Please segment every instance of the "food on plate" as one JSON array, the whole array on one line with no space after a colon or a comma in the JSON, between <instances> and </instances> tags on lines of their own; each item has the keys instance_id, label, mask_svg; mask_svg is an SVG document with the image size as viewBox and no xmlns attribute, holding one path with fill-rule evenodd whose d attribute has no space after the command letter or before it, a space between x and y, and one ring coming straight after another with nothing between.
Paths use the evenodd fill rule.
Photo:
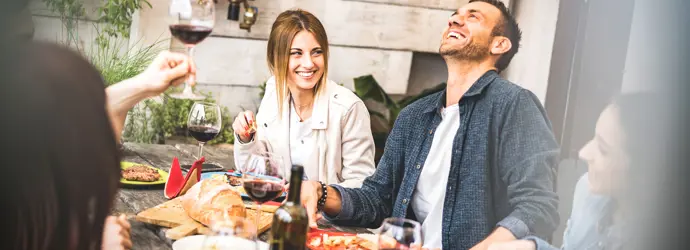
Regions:
<instances>
[{"instance_id":1,"label":"food on plate","mask_svg":"<svg viewBox=\"0 0 690 250\"><path fill-rule=\"evenodd\" d=\"M245 217L246 211L243 200L238 192L225 181L210 178L203 180L197 183L188 190L186 194L182 196L181 200L183 208L190 217L199 222L207 226L211 226L211 223L216 219L220 219L227 216L234 217Z\"/></svg>"},{"instance_id":2,"label":"food on plate","mask_svg":"<svg viewBox=\"0 0 690 250\"><path fill-rule=\"evenodd\" d=\"M211 179L219 180L224 181L228 180L227 179L225 175L223 174L212 174L210 178Z\"/></svg>"},{"instance_id":3,"label":"food on plate","mask_svg":"<svg viewBox=\"0 0 690 250\"><path fill-rule=\"evenodd\" d=\"M242 184L241 179L240 177L229 174L212 174L210 178L224 181L228 182L230 185L235 186L241 186Z\"/></svg>"},{"instance_id":4,"label":"food on plate","mask_svg":"<svg viewBox=\"0 0 690 250\"><path fill-rule=\"evenodd\" d=\"M228 179L229 184L233 186L242 186L241 177L236 176L232 175L226 175Z\"/></svg>"},{"instance_id":5,"label":"food on plate","mask_svg":"<svg viewBox=\"0 0 690 250\"><path fill-rule=\"evenodd\" d=\"M375 244L372 242L357 236L353 235L333 236L325 233L311 238L307 243L309 248L314 249L327 249L362 250L373 250L377 248Z\"/></svg>"},{"instance_id":6,"label":"food on plate","mask_svg":"<svg viewBox=\"0 0 690 250\"><path fill-rule=\"evenodd\" d=\"M156 169L151 168L144 165L137 165L121 170L122 176L125 179L129 181L153 182L160 179L160 175Z\"/></svg>"}]
</instances>

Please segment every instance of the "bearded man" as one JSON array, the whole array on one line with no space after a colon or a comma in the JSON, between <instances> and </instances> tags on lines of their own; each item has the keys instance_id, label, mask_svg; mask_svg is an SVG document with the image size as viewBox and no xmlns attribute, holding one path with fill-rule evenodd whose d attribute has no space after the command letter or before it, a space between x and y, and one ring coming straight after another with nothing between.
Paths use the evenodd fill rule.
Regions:
<instances>
[{"instance_id":1,"label":"bearded man","mask_svg":"<svg viewBox=\"0 0 690 250\"><path fill-rule=\"evenodd\" d=\"M558 198L553 188L559 149L543 106L533 93L501 77L499 73L506 68L518 50L521 32L514 18L503 3L497 0L473 0L452 14L441 39L440 53L448 65L447 89L418 100L401 111L387 140L383 156L374 174L365 180L361 188L348 188L308 181L302 187L302 200L308 210L312 224L321 216L338 225L378 228L387 217L409 218L421 224L424 248L461 249L486 249L489 244L534 235L549 238L559 220L557 210Z\"/></svg>"}]
</instances>

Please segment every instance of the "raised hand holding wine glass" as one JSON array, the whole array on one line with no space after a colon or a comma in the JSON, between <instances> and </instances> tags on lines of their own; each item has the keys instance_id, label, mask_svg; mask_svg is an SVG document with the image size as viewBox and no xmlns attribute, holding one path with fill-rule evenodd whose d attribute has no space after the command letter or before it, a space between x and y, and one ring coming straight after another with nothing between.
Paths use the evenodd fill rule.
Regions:
<instances>
[{"instance_id":1,"label":"raised hand holding wine glass","mask_svg":"<svg viewBox=\"0 0 690 250\"><path fill-rule=\"evenodd\" d=\"M203 156L203 145L217 136L221 129L222 118L220 108L218 105L210 103L200 102L195 102L192 107L188 116L188 122L187 127L189 134L199 142L199 159Z\"/></svg>"},{"instance_id":2,"label":"raised hand holding wine glass","mask_svg":"<svg viewBox=\"0 0 690 250\"><path fill-rule=\"evenodd\" d=\"M184 44L187 49L189 57L193 58L194 47L210 35L215 23L215 6L213 0L172 0L170 8L170 15L172 15L174 21L169 25L171 35ZM186 81L184 89L180 92L170 93L170 97L179 99L202 100L206 98L202 95L194 93L190 84Z\"/></svg>"}]
</instances>

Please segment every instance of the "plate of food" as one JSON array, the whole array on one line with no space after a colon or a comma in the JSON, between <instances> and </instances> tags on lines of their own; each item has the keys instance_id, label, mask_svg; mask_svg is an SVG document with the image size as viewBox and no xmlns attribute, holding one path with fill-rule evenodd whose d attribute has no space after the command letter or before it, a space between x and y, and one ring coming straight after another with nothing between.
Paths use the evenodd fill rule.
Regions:
<instances>
[{"instance_id":1,"label":"plate of food","mask_svg":"<svg viewBox=\"0 0 690 250\"><path fill-rule=\"evenodd\" d=\"M168 173L162 170L145 164L141 164L132 162L121 162L121 174L122 172L120 183L128 185L154 185L165 184L168 177Z\"/></svg>"},{"instance_id":2,"label":"plate of food","mask_svg":"<svg viewBox=\"0 0 690 250\"><path fill-rule=\"evenodd\" d=\"M338 232L314 231L307 234L307 247L311 250L375 250L378 248L375 242L371 241L369 236L374 236L376 235L357 234Z\"/></svg>"},{"instance_id":3,"label":"plate of food","mask_svg":"<svg viewBox=\"0 0 690 250\"><path fill-rule=\"evenodd\" d=\"M243 187L242 188L241 174L232 172L224 171L219 171L217 172L207 172L201 174L201 180L207 179L209 178L214 179L223 180L227 182L237 190L244 199L250 199ZM276 199L280 200L286 197L287 193L284 191L282 195Z\"/></svg>"}]
</instances>

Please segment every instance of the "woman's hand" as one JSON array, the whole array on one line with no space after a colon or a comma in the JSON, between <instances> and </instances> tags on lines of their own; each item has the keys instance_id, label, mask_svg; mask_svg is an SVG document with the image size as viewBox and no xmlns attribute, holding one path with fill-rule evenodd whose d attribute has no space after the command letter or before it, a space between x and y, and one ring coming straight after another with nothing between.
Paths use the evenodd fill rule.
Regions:
<instances>
[{"instance_id":1,"label":"woman's hand","mask_svg":"<svg viewBox=\"0 0 690 250\"><path fill-rule=\"evenodd\" d=\"M253 137L256 132L256 123L254 115L252 111L247 110L238 114L234 121L232 126L234 131L238 136L242 143L246 143L250 141Z\"/></svg>"},{"instance_id":2,"label":"woman's hand","mask_svg":"<svg viewBox=\"0 0 690 250\"><path fill-rule=\"evenodd\" d=\"M103 232L102 250L124 250L132 248L132 243L130 237L131 224L127 220L124 214L118 217L112 216L108 216L106 219Z\"/></svg>"}]
</instances>

